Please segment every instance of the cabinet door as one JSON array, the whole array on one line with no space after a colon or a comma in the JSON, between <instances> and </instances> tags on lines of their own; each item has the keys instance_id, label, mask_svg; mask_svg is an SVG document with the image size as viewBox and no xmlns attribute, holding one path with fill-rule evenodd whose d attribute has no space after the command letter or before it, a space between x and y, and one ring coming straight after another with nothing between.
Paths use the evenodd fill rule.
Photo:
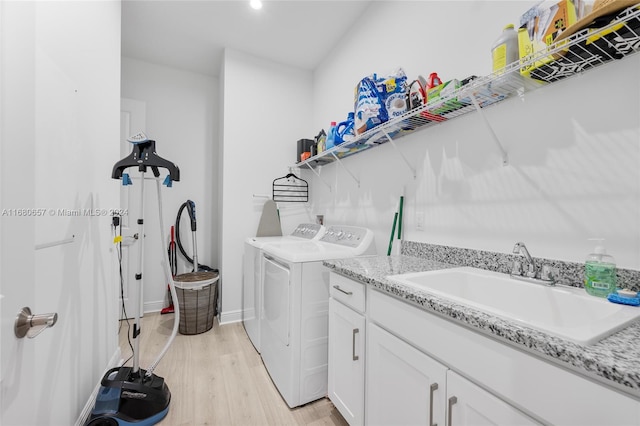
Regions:
<instances>
[{"instance_id":1,"label":"cabinet door","mask_svg":"<svg viewBox=\"0 0 640 426\"><path fill-rule=\"evenodd\" d=\"M446 367L373 323L369 323L367 333L367 357L366 380L366 424L375 425L436 425L444 426L445 422Z\"/></svg>"},{"instance_id":2,"label":"cabinet door","mask_svg":"<svg viewBox=\"0 0 640 426\"><path fill-rule=\"evenodd\" d=\"M364 361L365 321L364 316L352 310L331 297L329 301L329 344L328 367L328 395L338 410L351 426L363 424L364 416Z\"/></svg>"},{"instance_id":3,"label":"cabinet door","mask_svg":"<svg viewBox=\"0 0 640 426\"><path fill-rule=\"evenodd\" d=\"M512 406L462 377L449 369L447 373L447 407L448 425L454 426L469 425L479 426L484 425L503 425L507 426L526 425L540 425L537 422Z\"/></svg>"}]
</instances>

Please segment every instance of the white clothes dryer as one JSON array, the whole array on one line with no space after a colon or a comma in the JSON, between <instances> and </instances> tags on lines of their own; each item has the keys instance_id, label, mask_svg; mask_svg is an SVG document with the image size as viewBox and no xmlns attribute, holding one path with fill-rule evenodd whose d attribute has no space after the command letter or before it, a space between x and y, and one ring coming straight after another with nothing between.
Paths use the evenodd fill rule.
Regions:
<instances>
[{"instance_id":1,"label":"white clothes dryer","mask_svg":"<svg viewBox=\"0 0 640 426\"><path fill-rule=\"evenodd\" d=\"M287 244L293 242L297 243L310 240L316 240L322 237L327 229L323 226L318 224L302 223L289 235L268 237L252 237L246 238L244 246L243 269L243 302L242 319L245 330L256 350L260 353L260 318L262 310L262 274L261 265L262 249L266 244L277 243Z\"/></svg>"},{"instance_id":2,"label":"white clothes dryer","mask_svg":"<svg viewBox=\"0 0 640 426\"><path fill-rule=\"evenodd\" d=\"M261 320L261 356L271 378L289 407L293 408L324 397L327 393L329 270L321 264L323 260L353 257L375 253L373 233L366 228L347 226L329 226L324 236L316 241L307 241L294 244L275 243L266 245L263 249L263 310Z\"/></svg>"}]
</instances>

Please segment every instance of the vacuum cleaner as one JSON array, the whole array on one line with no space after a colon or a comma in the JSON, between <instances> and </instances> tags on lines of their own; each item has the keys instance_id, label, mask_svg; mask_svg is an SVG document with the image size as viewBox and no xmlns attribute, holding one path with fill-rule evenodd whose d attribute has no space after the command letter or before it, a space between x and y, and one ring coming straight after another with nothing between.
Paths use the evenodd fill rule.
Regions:
<instances>
[{"instance_id":1,"label":"vacuum cleaner","mask_svg":"<svg viewBox=\"0 0 640 426\"><path fill-rule=\"evenodd\" d=\"M181 253L188 262L193 265L193 272L203 271L206 272L219 272L218 270L202 264L198 263L196 232L197 227L196 216L196 208L195 204L192 200L188 200L180 206L177 216L175 226L176 243ZM191 232L192 232L193 258L190 257L186 252L181 242L180 233L180 225L182 213L186 207L189 216Z\"/></svg>"},{"instance_id":2,"label":"vacuum cleaner","mask_svg":"<svg viewBox=\"0 0 640 426\"><path fill-rule=\"evenodd\" d=\"M195 201L188 200L179 207L176 219L175 226L171 226L171 236L170 245L168 251L168 256L174 281L179 281L185 278L185 274L176 277L177 271L177 259L175 247L177 246L183 256L193 267L192 273L202 272L206 273L197 275L199 279L210 279L216 276L220 270L198 263L196 231L197 229ZM192 245L193 259L188 255L182 244L180 236L180 226L182 214L186 208L188 214L192 233ZM161 310L161 314L174 313L174 304L169 293L170 305ZM214 311L214 316L218 313Z\"/></svg>"},{"instance_id":3,"label":"vacuum cleaner","mask_svg":"<svg viewBox=\"0 0 640 426\"><path fill-rule=\"evenodd\" d=\"M138 287L138 303L135 303L136 309L132 334L133 342L133 367L123 366L111 369L103 376L94 407L84 426L119 426L134 425L143 426L156 424L164 418L168 412L171 396L169 389L163 378L156 375L153 372L173 341L178 332L179 322L179 306L175 306L175 316L173 330L162 351L148 369L141 369L139 363L140 307L140 299L142 295L143 282L142 278L143 250L144 245L142 240L139 246L139 271L135 276ZM139 235L144 235L144 192L145 174L150 167L156 181L161 238L162 244L166 246L162 214L162 205L160 175L159 168L166 169L169 173L162 183L168 187L172 187L172 182L181 180L179 168L173 163L158 156L156 152L155 141L148 139L143 132L126 139L134 145L131 154L114 165L112 173L112 179L121 179L123 185L132 185L130 175L122 172L131 167L136 167L140 175L140 217L137 221ZM177 300L175 285L167 263L163 262L173 300Z\"/></svg>"},{"instance_id":4,"label":"vacuum cleaner","mask_svg":"<svg viewBox=\"0 0 640 426\"><path fill-rule=\"evenodd\" d=\"M175 239L174 226L171 226L170 231L170 241L168 251L168 257L171 275L175 278L177 274L177 256L175 248ZM168 284L168 295L169 305L161 309L161 315L170 314L174 313L174 305L173 300L171 294L171 289Z\"/></svg>"}]
</instances>

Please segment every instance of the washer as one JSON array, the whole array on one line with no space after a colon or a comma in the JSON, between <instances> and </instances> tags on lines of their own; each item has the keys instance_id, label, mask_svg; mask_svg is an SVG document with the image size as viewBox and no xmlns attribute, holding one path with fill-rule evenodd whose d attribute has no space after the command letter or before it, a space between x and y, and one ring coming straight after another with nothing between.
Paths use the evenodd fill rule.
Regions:
<instances>
[{"instance_id":1,"label":"washer","mask_svg":"<svg viewBox=\"0 0 640 426\"><path fill-rule=\"evenodd\" d=\"M262 272L261 268L262 248L266 245L272 243L288 244L294 242L298 243L304 241L320 239L325 233L326 228L320 224L301 223L290 235L267 237L250 237L245 240L243 264L243 304L242 319L245 330L256 350L260 353L260 318L262 310Z\"/></svg>"},{"instance_id":2,"label":"washer","mask_svg":"<svg viewBox=\"0 0 640 426\"><path fill-rule=\"evenodd\" d=\"M329 270L322 265L323 260L376 254L373 233L365 228L349 226L331 226L319 241L309 241L292 244L284 243L271 243L263 248L262 264L263 282L263 310L261 320L261 354L264 364L274 383L289 407L293 408L324 397L327 393Z\"/></svg>"}]
</instances>

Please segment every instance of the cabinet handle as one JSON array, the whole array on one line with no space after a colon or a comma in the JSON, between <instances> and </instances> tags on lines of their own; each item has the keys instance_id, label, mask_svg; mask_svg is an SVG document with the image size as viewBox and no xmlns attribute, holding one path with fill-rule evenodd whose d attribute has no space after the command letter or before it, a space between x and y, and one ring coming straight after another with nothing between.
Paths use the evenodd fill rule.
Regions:
<instances>
[{"instance_id":1,"label":"cabinet handle","mask_svg":"<svg viewBox=\"0 0 640 426\"><path fill-rule=\"evenodd\" d=\"M433 399L434 393L438 388L438 383L434 383L430 385L429 408L429 426L437 426L437 423L433 424Z\"/></svg>"},{"instance_id":2,"label":"cabinet handle","mask_svg":"<svg viewBox=\"0 0 640 426\"><path fill-rule=\"evenodd\" d=\"M356 327L354 330L353 328L352 341L352 357L353 361L355 361L359 360L359 356L357 355L356 355L355 351L356 335L359 331L358 327L357 329Z\"/></svg>"},{"instance_id":3,"label":"cabinet handle","mask_svg":"<svg viewBox=\"0 0 640 426\"><path fill-rule=\"evenodd\" d=\"M335 285L332 287L339 291L349 296L353 294L352 292L341 289L338 285Z\"/></svg>"},{"instance_id":4,"label":"cabinet handle","mask_svg":"<svg viewBox=\"0 0 640 426\"><path fill-rule=\"evenodd\" d=\"M447 419L448 426L452 426L452 409L453 405L457 403L457 397L455 396L453 396L448 399L448 421Z\"/></svg>"}]
</instances>

